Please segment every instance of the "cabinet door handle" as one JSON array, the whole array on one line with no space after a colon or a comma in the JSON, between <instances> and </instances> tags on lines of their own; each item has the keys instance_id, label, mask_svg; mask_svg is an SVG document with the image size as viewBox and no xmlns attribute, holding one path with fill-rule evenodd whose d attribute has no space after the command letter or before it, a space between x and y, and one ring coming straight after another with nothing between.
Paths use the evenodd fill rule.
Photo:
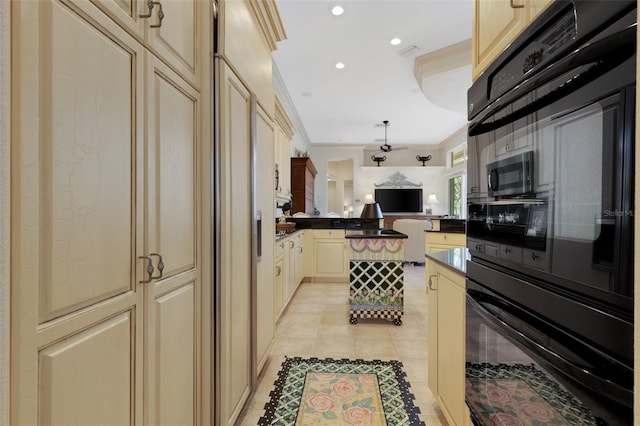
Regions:
<instances>
[{"instance_id":1,"label":"cabinet door handle","mask_svg":"<svg viewBox=\"0 0 640 426\"><path fill-rule=\"evenodd\" d=\"M276 266L276 277L280 276L282 271L280 266Z\"/></svg>"},{"instance_id":2,"label":"cabinet door handle","mask_svg":"<svg viewBox=\"0 0 640 426\"><path fill-rule=\"evenodd\" d=\"M436 291L438 289L433 287L432 279L433 277L437 277L437 275L433 274L435 275L430 275L428 281L428 285L430 290Z\"/></svg>"},{"instance_id":3,"label":"cabinet door handle","mask_svg":"<svg viewBox=\"0 0 640 426\"><path fill-rule=\"evenodd\" d=\"M510 0L510 4L511 8L515 9L518 8L522 8L526 7L523 5L525 4L519 5L514 4L514 0Z\"/></svg>"},{"instance_id":4,"label":"cabinet door handle","mask_svg":"<svg viewBox=\"0 0 640 426\"><path fill-rule=\"evenodd\" d=\"M294 248L294 243L295 242L291 241L289 243L289 248Z\"/></svg>"},{"instance_id":5,"label":"cabinet door handle","mask_svg":"<svg viewBox=\"0 0 640 426\"><path fill-rule=\"evenodd\" d=\"M139 283L148 283L152 281L153 279L153 274L154 270L153 263L152 259L148 256L139 256L139 259L144 259L142 260L148 261L148 263L145 269L146 272L148 276L148 279L139 281Z\"/></svg>"},{"instance_id":6,"label":"cabinet door handle","mask_svg":"<svg viewBox=\"0 0 640 426\"><path fill-rule=\"evenodd\" d=\"M149 26L152 28L158 28L162 26L162 21L165 15L164 15L162 7L162 4L158 2L155 3L157 3L159 7L158 16L158 24L152 25Z\"/></svg>"},{"instance_id":7,"label":"cabinet door handle","mask_svg":"<svg viewBox=\"0 0 640 426\"><path fill-rule=\"evenodd\" d=\"M151 253L148 257L154 256L158 257L158 261L157 268L159 271L159 275L157 276L150 276L151 279L161 279L163 276L163 272L164 266L163 259L161 255L157 253Z\"/></svg>"},{"instance_id":8,"label":"cabinet door handle","mask_svg":"<svg viewBox=\"0 0 640 426\"><path fill-rule=\"evenodd\" d=\"M157 4L158 3L153 0L148 0L147 2L148 14L140 14L139 17L142 18L150 18L152 15L152 9L153 9L155 4Z\"/></svg>"},{"instance_id":9,"label":"cabinet door handle","mask_svg":"<svg viewBox=\"0 0 640 426\"><path fill-rule=\"evenodd\" d=\"M512 249L508 247L505 247L505 251L504 249L505 254L510 254L512 251Z\"/></svg>"},{"instance_id":10,"label":"cabinet door handle","mask_svg":"<svg viewBox=\"0 0 640 426\"><path fill-rule=\"evenodd\" d=\"M534 260L535 261L539 256L534 252L532 252L531 255L532 260Z\"/></svg>"}]
</instances>

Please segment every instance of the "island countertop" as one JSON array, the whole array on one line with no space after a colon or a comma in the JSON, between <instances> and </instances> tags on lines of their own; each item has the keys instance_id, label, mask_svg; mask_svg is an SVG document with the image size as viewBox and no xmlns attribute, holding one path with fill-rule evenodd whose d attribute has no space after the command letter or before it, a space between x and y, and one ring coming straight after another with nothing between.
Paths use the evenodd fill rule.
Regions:
<instances>
[{"instance_id":1,"label":"island countertop","mask_svg":"<svg viewBox=\"0 0 640 426\"><path fill-rule=\"evenodd\" d=\"M388 229L364 229L360 230L345 230L345 238L350 239L360 239L364 238L373 239L406 239L409 237L407 235L394 230Z\"/></svg>"},{"instance_id":2,"label":"island countertop","mask_svg":"<svg viewBox=\"0 0 640 426\"><path fill-rule=\"evenodd\" d=\"M469 257L469 253L467 247L460 247L447 250L431 252L424 255L428 260L432 260L448 268L457 273L466 274L466 262Z\"/></svg>"}]
</instances>

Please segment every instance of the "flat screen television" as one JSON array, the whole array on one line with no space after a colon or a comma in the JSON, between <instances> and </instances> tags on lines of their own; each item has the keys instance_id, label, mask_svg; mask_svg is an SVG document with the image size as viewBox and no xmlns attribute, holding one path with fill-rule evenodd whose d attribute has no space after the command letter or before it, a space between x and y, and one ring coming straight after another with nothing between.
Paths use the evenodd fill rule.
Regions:
<instances>
[{"instance_id":1,"label":"flat screen television","mask_svg":"<svg viewBox=\"0 0 640 426\"><path fill-rule=\"evenodd\" d=\"M423 212L423 190L420 188L375 188L375 201L379 203L383 213L408 213Z\"/></svg>"}]
</instances>

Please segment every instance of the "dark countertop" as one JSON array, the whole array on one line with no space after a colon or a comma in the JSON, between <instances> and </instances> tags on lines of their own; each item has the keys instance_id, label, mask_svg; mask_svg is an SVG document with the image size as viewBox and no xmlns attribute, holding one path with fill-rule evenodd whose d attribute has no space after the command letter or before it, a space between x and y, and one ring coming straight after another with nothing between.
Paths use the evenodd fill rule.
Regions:
<instances>
[{"instance_id":1,"label":"dark countertop","mask_svg":"<svg viewBox=\"0 0 640 426\"><path fill-rule=\"evenodd\" d=\"M296 229L377 229L379 226L379 219L350 218L309 217L287 217L286 222L296 222Z\"/></svg>"},{"instance_id":2,"label":"dark countertop","mask_svg":"<svg viewBox=\"0 0 640 426\"><path fill-rule=\"evenodd\" d=\"M345 233L345 238L350 239L359 239L363 238L374 239L406 239L409 237L407 235L394 230L386 229L364 229L362 230L347 230Z\"/></svg>"},{"instance_id":3,"label":"dark countertop","mask_svg":"<svg viewBox=\"0 0 640 426\"><path fill-rule=\"evenodd\" d=\"M456 248L443 251L438 251L425 254L425 256L428 260L432 260L444 266L457 273L460 273L466 276L466 267L467 259L470 258L468 249L463 247L464 248Z\"/></svg>"},{"instance_id":4,"label":"dark countertop","mask_svg":"<svg viewBox=\"0 0 640 426\"><path fill-rule=\"evenodd\" d=\"M465 233L466 229L466 220L462 219L435 219L431 222L439 222L439 230L427 230L424 232L434 232L457 233Z\"/></svg>"}]
</instances>

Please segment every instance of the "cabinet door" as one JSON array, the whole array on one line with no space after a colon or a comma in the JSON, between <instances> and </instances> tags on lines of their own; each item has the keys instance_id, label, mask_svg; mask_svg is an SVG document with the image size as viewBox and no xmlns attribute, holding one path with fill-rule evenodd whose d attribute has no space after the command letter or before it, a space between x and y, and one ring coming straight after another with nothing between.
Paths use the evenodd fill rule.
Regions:
<instances>
[{"instance_id":1,"label":"cabinet door","mask_svg":"<svg viewBox=\"0 0 640 426\"><path fill-rule=\"evenodd\" d=\"M223 425L233 425L251 391L251 252L251 194L247 189L251 187L250 166L251 162L250 135L251 96L248 90L228 66L222 60L216 60L219 78L218 95L220 105L225 106L219 109L219 132L221 136L219 157L220 169L220 227L221 231L220 242L222 256L220 261L221 311L220 341L222 345L219 364L225 367L220 373L221 421Z\"/></svg>"},{"instance_id":2,"label":"cabinet door","mask_svg":"<svg viewBox=\"0 0 640 426\"><path fill-rule=\"evenodd\" d=\"M199 196L197 163L199 140L199 94L179 76L149 53L148 100L146 206L148 215L145 228L145 253L159 253L165 266L161 277L148 284L146 293L147 305L145 320L147 332L145 336L146 419L151 424L192 424L196 423L199 382L198 354L200 329L200 281L198 216Z\"/></svg>"},{"instance_id":3,"label":"cabinet door","mask_svg":"<svg viewBox=\"0 0 640 426\"><path fill-rule=\"evenodd\" d=\"M326 277L345 278L349 276L349 263L347 257L347 247L343 230L316 230L318 238L314 238L313 246L315 258L313 276L316 277Z\"/></svg>"},{"instance_id":4,"label":"cabinet door","mask_svg":"<svg viewBox=\"0 0 640 426\"><path fill-rule=\"evenodd\" d=\"M283 305L283 290L284 260L284 256L280 256L276 259L275 263L274 296L274 303L275 321L277 321L282 313Z\"/></svg>"},{"instance_id":5,"label":"cabinet door","mask_svg":"<svg viewBox=\"0 0 640 426\"><path fill-rule=\"evenodd\" d=\"M475 0L474 5L473 28L472 59L472 79L475 80L524 28L527 22L527 15L524 7L519 7L518 1L502 0L495 0L491 1Z\"/></svg>"},{"instance_id":6,"label":"cabinet door","mask_svg":"<svg viewBox=\"0 0 640 426\"><path fill-rule=\"evenodd\" d=\"M11 352L11 424L26 425L96 424L132 425L144 423L142 410L144 306L143 262L137 259L143 254L143 180L144 50L131 36L87 2L81 10L59 1L29 1L13 3L12 33L13 96L21 101L14 104L12 138L12 175Z\"/></svg>"},{"instance_id":7,"label":"cabinet door","mask_svg":"<svg viewBox=\"0 0 640 426\"><path fill-rule=\"evenodd\" d=\"M466 295L463 275L453 276L443 268L439 268L437 276L438 288L438 305L447 309L438 309L437 316L438 362L438 395L444 406L442 410L447 412L455 425L463 425L468 417L465 402L465 311Z\"/></svg>"},{"instance_id":8,"label":"cabinet door","mask_svg":"<svg viewBox=\"0 0 640 426\"><path fill-rule=\"evenodd\" d=\"M427 362L428 368L427 381L430 389L434 395L438 394L438 326L438 278L436 264L434 261L428 260L425 262L426 270L427 311L428 325L428 358Z\"/></svg>"},{"instance_id":9,"label":"cabinet door","mask_svg":"<svg viewBox=\"0 0 640 426\"><path fill-rule=\"evenodd\" d=\"M159 0L160 4L155 7L149 20L147 27L147 37L150 48L176 71L191 83L198 87L200 78L199 65L197 61L198 39L201 29L197 17L198 9L204 9L208 2L193 0ZM157 16L161 9L165 17L161 22ZM202 10L198 13L209 13L209 10ZM155 28L151 25L161 25Z\"/></svg>"},{"instance_id":10,"label":"cabinet door","mask_svg":"<svg viewBox=\"0 0 640 426\"><path fill-rule=\"evenodd\" d=\"M200 79L199 65L197 61L198 37L201 30L197 17L197 13L207 13L206 2L200 2L193 0L158 0L152 3L152 9L149 9L149 2L145 0L90 0L112 19L128 31L145 46L149 48L194 86L198 87ZM71 0L81 5L82 1Z\"/></svg>"}]
</instances>

